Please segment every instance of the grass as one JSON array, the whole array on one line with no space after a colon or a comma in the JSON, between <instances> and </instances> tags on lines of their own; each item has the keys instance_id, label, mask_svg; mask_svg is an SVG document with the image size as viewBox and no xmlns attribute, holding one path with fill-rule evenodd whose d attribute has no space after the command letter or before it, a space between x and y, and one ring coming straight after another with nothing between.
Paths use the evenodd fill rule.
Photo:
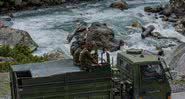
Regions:
<instances>
[{"instance_id":1,"label":"grass","mask_svg":"<svg viewBox=\"0 0 185 99\"><path fill-rule=\"evenodd\" d=\"M175 80L171 82L173 83L171 84L185 84L185 80Z\"/></svg>"},{"instance_id":2,"label":"grass","mask_svg":"<svg viewBox=\"0 0 185 99\"><path fill-rule=\"evenodd\" d=\"M32 53L30 49L29 48L29 47L22 45L17 45L13 48L8 47L10 46L4 45L2 46L0 46L0 56L5 57L13 57L11 58L15 59L15 61L7 62L0 62L0 72L8 72L9 70L10 65L19 64L33 63L37 62L41 62L49 60L47 58L47 57L36 56L32 55Z\"/></svg>"}]
</instances>

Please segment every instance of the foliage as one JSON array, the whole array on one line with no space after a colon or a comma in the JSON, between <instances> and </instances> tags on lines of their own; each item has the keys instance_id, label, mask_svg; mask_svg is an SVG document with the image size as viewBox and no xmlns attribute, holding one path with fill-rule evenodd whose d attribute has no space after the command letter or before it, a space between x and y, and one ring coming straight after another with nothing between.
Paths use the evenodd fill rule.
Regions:
<instances>
[{"instance_id":1,"label":"foliage","mask_svg":"<svg viewBox=\"0 0 185 99\"><path fill-rule=\"evenodd\" d=\"M185 84L185 80L175 80L171 82L173 83L171 84Z\"/></svg>"},{"instance_id":2,"label":"foliage","mask_svg":"<svg viewBox=\"0 0 185 99\"><path fill-rule=\"evenodd\" d=\"M0 72L4 71L8 71L9 70L9 66L13 64L22 64L31 63L38 62L42 62L47 60L47 57L36 56L32 55L32 53L30 49L29 48L29 47L22 45L17 45L13 48L8 47L10 46L4 45L0 47L0 56L5 57L11 57L15 59L15 62L8 62L0 63Z\"/></svg>"}]
</instances>

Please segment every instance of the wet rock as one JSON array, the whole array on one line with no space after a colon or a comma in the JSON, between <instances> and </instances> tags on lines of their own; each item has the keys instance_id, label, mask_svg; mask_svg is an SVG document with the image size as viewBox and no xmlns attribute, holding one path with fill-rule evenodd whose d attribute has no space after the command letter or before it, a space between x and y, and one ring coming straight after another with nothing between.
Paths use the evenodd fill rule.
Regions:
<instances>
[{"instance_id":1,"label":"wet rock","mask_svg":"<svg viewBox=\"0 0 185 99\"><path fill-rule=\"evenodd\" d=\"M133 27L138 28L142 28L143 27L141 23L142 22L137 21L133 21L131 25Z\"/></svg>"},{"instance_id":2,"label":"wet rock","mask_svg":"<svg viewBox=\"0 0 185 99\"><path fill-rule=\"evenodd\" d=\"M179 19L176 24L175 29L176 31L182 33L184 36L185 34L185 17L180 19Z\"/></svg>"},{"instance_id":3,"label":"wet rock","mask_svg":"<svg viewBox=\"0 0 185 99\"><path fill-rule=\"evenodd\" d=\"M176 18L173 18L172 17L168 18L169 23L170 22L173 22L174 23L178 21Z\"/></svg>"},{"instance_id":4,"label":"wet rock","mask_svg":"<svg viewBox=\"0 0 185 99\"><path fill-rule=\"evenodd\" d=\"M0 19L3 21L11 21L12 20L11 17L7 16L4 16L0 17Z\"/></svg>"},{"instance_id":5,"label":"wet rock","mask_svg":"<svg viewBox=\"0 0 185 99\"><path fill-rule=\"evenodd\" d=\"M141 36L143 39L151 35L152 31L156 28L152 25L149 25L144 31L141 35Z\"/></svg>"},{"instance_id":6,"label":"wet rock","mask_svg":"<svg viewBox=\"0 0 185 99\"><path fill-rule=\"evenodd\" d=\"M13 28L3 27L4 28L0 28L0 45L9 45L11 47L15 47L15 45L20 44L28 46L31 50L32 51L36 50L38 46L32 39L30 35L26 31L14 29Z\"/></svg>"},{"instance_id":7,"label":"wet rock","mask_svg":"<svg viewBox=\"0 0 185 99\"><path fill-rule=\"evenodd\" d=\"M62 50L58 49L56 50L54 50L46 54L44 54L45 58L46 56L48 60L60 60L64 59L64 54Z\"/></svg>"},{"instance_id":8,"label":"wet rock","mask_svg":"<svg viewBox=\"0 0 185 99\"><path fill-rule=\"evenodd\" d=\"M163 21L168 21L169 19L169 17L165 16L164 17L162 20Z\"/></svg>"},{"instance_id":9,"label":"wet rock","mask_svg":"<svg viewBox=\"0 0 185 99\"><path fill-rule=\"evenodd\" d=\"M170 0L170 5L173 10L174 13L178 16L184 16L185 14L185 1L183 0Z\"/></svg>"},{"instance_id":10,"label":"wet rock","mask_svg":"<svg viewBox=\"0 0 185 99\"><path fill-rule=\"evenodd\" d=\"M0 22L4 24L4 26L8 26L9 27L13 25L12 18L9 16L0 16Z\"/></svg>"},{"instance_id":11,"label":"wet rock","mask_svg":"<svg viewBox=\"0 0 185 99\"><path fill-rule=\"evenodd\" d=\"M116 51L121 49L121 46L124 46L125 42L123 40L119 40L115 39L111 42L110 41L110 46L112 46L111 51L110 49L111 52Z\"/></svg>"},{"instance_id":12,"label":"wet rock","mask_svg":"<svg viewBox=\"0 0 185 99\"><path fill-rule=\"evenodd\" d=\"M162 12L163 14L164 15L168 17L172 14L173 10L171 6L167 5L169 6L166 6Z\"/></svg>"},{"instance_id":13,"label":"wet rock","mask_svg":"<svg viewBox=\"0 0 185 99\"><path fill-rule=\"evenodd\" d=\"M164 15L160 15L159 18L164 18Z\"/></svg>"},{"instance_id":14,"label":"wet rock","mask_svg":"<svg viewBox=\"0 0 185 99\"><path fill-rule=\"evenodd\" d=\"M148 6L144 8L144 11L147 12L156 13L161 12L164 8L161 6Z\"/></svg>"},{"instance_id":15,"label":"wet rock","mask_svg":"<svg viewBox=\"0 0 185 99\"><path fill-rule=\"evenodd\" d=\"M153 37L160 38L162 35L158 32L151 32L151 34Z\"/></svg>"},{"instance_id":16,"label":"wet rock","mask_svg":"<svg viewBox=\"0 0 185 99\"><path fill-rule=\"evenodd\" d=\"M122 10L129 8L128 7L128 3L127 5L126 1L122 0L116 0L115 2L110 5L110 7L115 8Z\"/></svg>"}]
</instances>

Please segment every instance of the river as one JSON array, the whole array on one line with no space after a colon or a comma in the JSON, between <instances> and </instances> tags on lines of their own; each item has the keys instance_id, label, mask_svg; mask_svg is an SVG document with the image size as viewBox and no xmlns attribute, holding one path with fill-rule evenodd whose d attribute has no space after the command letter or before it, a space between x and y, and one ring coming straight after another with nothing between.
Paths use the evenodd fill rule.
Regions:
<instances>
[{"instance_id":1,"label":"river","mask_svg":"<svg viewBox=\"0 0 185 99\"><path fill-rule=\"evenodd\" d=\"M153 25L156 27L155 31L160 32L162 35L170 37L176 37L185 42L185 37L176 32L175 31L171 23L163 22L160 18L158 19L155 18L155 14L147 15L149 14L144 12L144 6L151 5L157 5L164 4L168 2L168 0L127 0L129 7L129 9L123 11L116 9L109 8L109 6L113 0L104 0L97 2L91 2L73 5L73 6L67 5L69 6L58 6L47 8L28 11L23 11L14 13L15 18L13 20L13 27L15 28L24 30L29 32L31 36L36 42L39 46L38 50L33 54L42 55L56 49L62 49L69 56L69 50L70 44L66 44L66 38L68 34L73 31L76 20L83 20L89 23L96 22L102 22L106 23L109 27L113 29L115 34L116 34L116 38L123 39L127 44L127 48L139 48L151 51L155 51L155 46L158 46L166 44L177 44L173 41L169 40L160 40L152 38L147 38L144 40L140 37L141 31L130 29L128 27L133 21L139 20L144 26Z\"/></svg>"}]
</instances>

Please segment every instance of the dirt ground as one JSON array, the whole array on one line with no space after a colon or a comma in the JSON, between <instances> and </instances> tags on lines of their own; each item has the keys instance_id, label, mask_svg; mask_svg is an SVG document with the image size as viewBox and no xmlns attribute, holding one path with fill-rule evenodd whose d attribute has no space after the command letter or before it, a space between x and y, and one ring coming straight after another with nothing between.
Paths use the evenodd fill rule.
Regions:
<instances>
[{"instance_id":1,"label":"dirt ground","mask_svg":"<svg viewBox=\"0 0 185 99\"><path fill-rule=\"evenodd\" d=\"M10 86L9 73L0 73L0 99L10 99L10 93L11 95L10 90Z\"/></svg>"}]
</instances>

